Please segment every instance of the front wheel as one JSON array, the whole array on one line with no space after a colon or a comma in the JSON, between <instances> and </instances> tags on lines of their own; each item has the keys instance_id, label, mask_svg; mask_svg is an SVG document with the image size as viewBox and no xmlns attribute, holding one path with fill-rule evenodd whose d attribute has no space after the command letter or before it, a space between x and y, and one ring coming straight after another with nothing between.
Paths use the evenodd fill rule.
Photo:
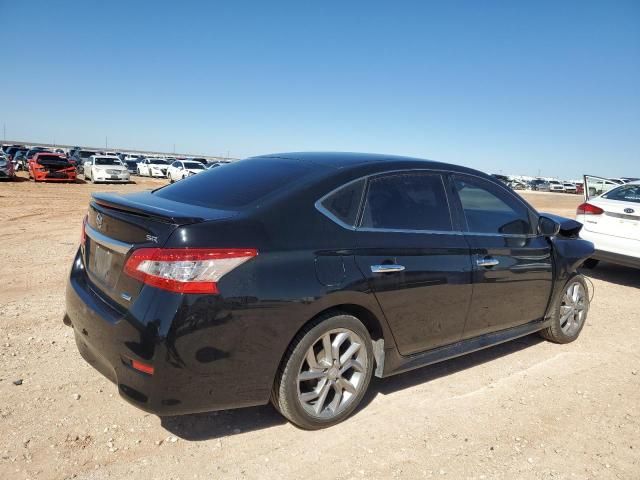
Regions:
<instances>
[{"instance_id":1,"label":"front wheel","mask_svg":"<svg viewBox=\"0 0 640 480\"><path fill-rule=\"evenodd\" d=\"M547 340L557 343L569 343L577 339L586 321L589 308L589 302L588 289L585 281L583 275L576 275L569 280L566 284L563 291L554 303L551 318L551 325L539 333Z\"/></svg>"},{"instance_id":2,"label":"front wheel","mask_svg":"<svg viewBox=\"0 0 640 480\"><path fill-rule=\"evenodd\" d=\"M313 430L332 426L346 419L357 407L366 393L373 372L374 362L372 343L368 331L357 318L346 314L334 314L320 317L304 328L294 339L285 356L278 371L272 393L272 403L286 418L300 428Z\"/></svg>"}]
</instances>

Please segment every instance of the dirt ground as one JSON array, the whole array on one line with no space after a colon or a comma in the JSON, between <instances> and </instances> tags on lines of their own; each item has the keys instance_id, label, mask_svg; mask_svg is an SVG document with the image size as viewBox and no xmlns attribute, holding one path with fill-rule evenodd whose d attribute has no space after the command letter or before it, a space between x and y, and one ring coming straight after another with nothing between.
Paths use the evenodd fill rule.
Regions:
<instances>
[{"instance_id":1,"label":"dirt ground","mask_svg":"<svg viewBox=\"0 0 640 480\"><path fill-rule=\"evenodd\" d=\"M304 432L285 422L270 406L161 419L138 410L119 398L115 386L80 359L70 329L63 325L65 279L79 240L80 225L92 191L130 192L163 184L163 180L138 180L136 185L40 184L24 181L0 184L0 456L0 479L104 479L290 478L357 479L389 478L514 479L640 479L640 273L630 269L606 264L589 273L596 293L588 321L578 342L558 346L532 336L461 358L384 380L374 379L365 406L344 424L319 432ZM572 216L581 198L565 194L531 193L525 195L537 209Z\"/></svg>"}]
</instances>

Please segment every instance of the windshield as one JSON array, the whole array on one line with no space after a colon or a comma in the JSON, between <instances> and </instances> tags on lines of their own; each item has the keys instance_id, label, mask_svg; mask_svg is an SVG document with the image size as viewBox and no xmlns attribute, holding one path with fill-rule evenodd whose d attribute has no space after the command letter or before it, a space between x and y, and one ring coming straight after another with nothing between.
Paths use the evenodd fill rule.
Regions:
<instances>
[{"instance_id":1,"label":"windshield","mask_svg":"<svg viewBox=\"0 0 640 480\"><path fill-rule=\"evenodd\" d=\"M616 188L610 191L603 195L603 199L604 198L611 200L625 201L637 203L640 203L640 185L635 184L633 185L627 185Z\"/></svg>"},{"instance_id":2,"label":"windshield","mask_svg":"<svg viewBox=\"0 0 640 480\"><path fill-rule=\"evenodd\" d=\"M318 167L312 164L287 159L258 157L239 161L206 171L155 191L154 194L167 199L183 203L203 206L211 208L232 209L248 206L269 195L290 187L292 183L301 180L315 171Z\"/></svg>"},{"instance_id":3,"label":"windshield","mask_svg":"<svg viewBox=\"0 0 640 480\"><path fill-rule=\"evenodd\" d=\"M149 161L151 164L162 165L166 165L166 162L164 160L160 159L153 159Z\"/></svg>"},{"instance_id":4,"label":"windshield","mask_svg":"<svg viewBox=\"0 0 640 480\"><path fill-rule=\"evenodd\" d=\"M42 162L44 161L50 163L60 163L65 164L69 162L66 158L57 156L58 155L44 155L40 154L37 158L37 162Z\"/></svg>"},{"instance_id":5,"label":"windshield","mask_svg":"<svg viewBox=\"0 0 640 480\"><path fill-rule=\"evenodd\" d=\"M81 158L88 158L96 154L96 152L94 151L86 151L82 150L82 151L77 152Z\"/></svg>"},{"instance_id":6,"label":"windshield","mask_svg":"<svg viewBox=\"0 0 640 480\"><path fill-rule=\"evenodd\" d=\"M188 169L203 169L205 168L202 164L195 162L184 162L184 167Z\"/></svg>"},{"instance_id":7,"label":"windshield","mask_svg":"<svg viewBox=\"0 0 640 480\"><path fill-rule=\"evenodd\" d=\"M121 166L122 164L119 159L118 159L114 157L97 157L99 158L95 158L95 165L116 165Z\"/></svg>"}]
</instances>

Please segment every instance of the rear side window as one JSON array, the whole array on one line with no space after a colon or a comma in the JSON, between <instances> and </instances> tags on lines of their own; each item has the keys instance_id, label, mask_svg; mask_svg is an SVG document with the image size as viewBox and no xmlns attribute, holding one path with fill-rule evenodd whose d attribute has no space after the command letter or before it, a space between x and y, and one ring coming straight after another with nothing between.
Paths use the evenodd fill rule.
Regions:
<instances>
[{"instance_id":1,"label":"rear side window","mask_svg":"<svg viewBox=\"0 0 640 480\"><path fill-rule=\"evenodd\" d=\"M493 183L478 178L463 176L454 176L454 183L463 209L469 232L476 233L503 234L527 234L532 233L532 226L529 211L525 205Z\"/></svg>"},{"instance_id":2,"label":"rear side window","mask_svg":"<svg viewBox=\"0 0 640 480\"><path fill-rule=\"evenodd\" d=\"M366 202L361 225L364 228L402 230L419 230L452 231L452 222L442 177L437 174L409 173L411 174L395 174L375 178L370 181L366 196Z\"/></svg>"},{"instance_id":3,"label":"rear side window","mask_svg":"<svg viewBox=\"0 0 640 480\"><path fill-rule=\"evenodd\" d=\"M339 221L351 227L355 225L365 183L365 179L362 179L348 184L340 188L323 199L321 203L322 207Z\"/></svg>"},{"instance_id":4,"label":"rear side window","mask_svg":"<svg viewBox=\"0 0 640 480\"><path fill-rule=\"evenodd\" d=\"M288 159L257 157L230 163L217 168L211 169L155 191L154 194L160 197L179 202L212 208L229 209L235 209L247 206L288 187L293 183L301 180L319 168L311 164Z\"/></svg>"}]
</instances>

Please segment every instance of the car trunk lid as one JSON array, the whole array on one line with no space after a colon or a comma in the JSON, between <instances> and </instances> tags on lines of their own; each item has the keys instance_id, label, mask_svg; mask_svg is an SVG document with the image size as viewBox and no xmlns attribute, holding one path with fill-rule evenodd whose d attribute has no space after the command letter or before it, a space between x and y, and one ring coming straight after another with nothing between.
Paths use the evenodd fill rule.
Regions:
<instances>
[{"instance_id":1,"label":"car trunk lid","mask_svg":"<svg viewBox=\"0 0 640 480\"><path fill-rule=\"evenodd\" d=\"M105 194L94 194L89 209L85 229L86 237L83 249L83 258L88 276L97 293L107 301L128 310L135 301L143 287L142 283L124 273L124 266L131 253L141 247L162 247L173 232L180 226L212 220L228 218L236 214L232 211L218 210L188 205L158 197L151 192L142 192L129 195Z\"/></svg>"}]
</instances>

